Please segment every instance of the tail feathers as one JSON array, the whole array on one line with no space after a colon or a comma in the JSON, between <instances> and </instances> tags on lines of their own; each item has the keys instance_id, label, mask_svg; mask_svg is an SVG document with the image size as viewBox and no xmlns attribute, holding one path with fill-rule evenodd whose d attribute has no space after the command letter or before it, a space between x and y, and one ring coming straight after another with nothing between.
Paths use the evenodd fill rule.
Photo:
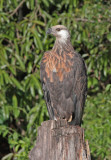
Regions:
<instances>
[{"instance_id":1,"label":"tail feathers","mask_svg":"<svg viewBox=\"0 0 111 160\"><path fill-rule=\"evenodd\" d=\"M75 116L73 120L68 124L73 125L77 125L81 126L82 118L83 113L83 109L80 103L80 102L79 100L76 104L75 111Z\"/></svg>"}]
</instances>

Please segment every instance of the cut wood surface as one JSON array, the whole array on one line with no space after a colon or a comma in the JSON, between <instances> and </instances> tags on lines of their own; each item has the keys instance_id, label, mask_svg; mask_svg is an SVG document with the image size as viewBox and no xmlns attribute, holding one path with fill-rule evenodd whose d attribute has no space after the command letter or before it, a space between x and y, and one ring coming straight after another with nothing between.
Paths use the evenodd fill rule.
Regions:
<instances>
[{"instance_id":1,"label":"cut wood surface","mask_svg":"<svg viewBox=\"0 0 111 160\"><path fill-rule=\"evenodd\" d=\"M91 160L90 155L90 151L88 143L88 141L85 142L84 139L84 129L79 126L75 126L69 125L68 124L65 120L60 120L56 121L54 120L50 120L42 123L42 124L38 129L38 134L36 144L34 148L30 151L29 156L30 160Z\"/></svg>"}]
</instances>

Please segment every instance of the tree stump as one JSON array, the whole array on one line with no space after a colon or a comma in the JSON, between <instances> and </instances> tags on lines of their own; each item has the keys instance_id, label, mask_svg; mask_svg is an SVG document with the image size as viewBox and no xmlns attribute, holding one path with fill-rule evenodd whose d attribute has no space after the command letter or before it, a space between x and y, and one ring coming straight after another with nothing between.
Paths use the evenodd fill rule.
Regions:
<instances>
[{"instance_id":1,"label":"tree stump","mask_svg":"<svg viewBox=\"0 0 111 160\"><path fill-rule=\"evenodd\" d=\"M90 152L88 142L87 140L85 143L84 138L84 129L79 126L74 126L70 125L64 120L60 120L56 121L54 120L50 120L42 123L42 124L38 129L38 135L35 147L30 151L29 155L29 159L32 160L91 160L90 156Z\"/></svg>"}]
</instances>

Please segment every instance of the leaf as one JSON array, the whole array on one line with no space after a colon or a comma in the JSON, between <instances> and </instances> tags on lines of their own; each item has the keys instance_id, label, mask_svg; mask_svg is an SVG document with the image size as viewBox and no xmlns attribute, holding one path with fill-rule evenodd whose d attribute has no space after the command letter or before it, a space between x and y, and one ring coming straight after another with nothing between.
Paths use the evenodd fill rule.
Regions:
<instances>
[{"instance_id":1,"label":"leaf","mask_svg":"<svg viewBox=\"0 0 111 160\"><path fill-rule=\"evenodd\" d=\"M3 0L1 0L0 3L0 11L2 11L3 5Z\"/></svg>"},{"instance_id":2,"label":"leaf","mask_svg":"<svg viewBox=\"0 0 111 160\"><path fill-rule=\"evenodd\" d=\"M6 129L3 133L3 137L6 137L9 133L8 129Z\"/></svg>"},{"instance_id":3,"label":"leaf","mask_svg":"<svg viewBox=\"0 0 111 160\"><path fill-rule=\"evenodd\" d=\"M35 97L35 93L34 86L31 86L30 88L31 94L34 98Z\"/></svg>"},{"instance_id":4,"label":"leaf","mask_svg":"<svg viewBox=\"0 0 111 160\"><path fill-rule=\"evenodd\" d=\"M33 10L35 6L34 7L35 2L34 4L35 1L34 0L30 0L30 4L31 8L30 6L31 10Z\"/></svg>"},{"instance_id":5,"label":"leaf","mask_svg":"<svg viewBox=\"0 0 111 160\"><path fill-rule=\"evenodd\" d=\"M10 109L10 106L6 105L4 105L3 108L3 115L6 121L9 117Z\"/></svg>"},{"instance_id":6,"label":"leaf","mask_svg":"<svg viewBox=\"0 0 111 160\"><path fill-rule=\"evenodd\" d=\"M7 84L11 83L11 81L9 76L4 70L3 74L4 80L6 84Z\"/></svg>"},{"instance_id":7,"label":"leaf","mask_svg":"<svg viewBox=\"0 0 111 160\"><path fill-rule=\"evenodd\" d=\"M33 78L34 85L38 91L41 96L42 96L41 85L39 81L38 82L38 78L33 75L32 76L32 80Z\"/></svg>"},{"instance_id":8,"label":"leaf","mask_svg":"<svg viewBox=\"0 0 111 160\"><path fill-rule=\"evenodd\" d=\"M13 157L13 153L10 153L6 155L0 160L11 160Z\"/></svg>"},{"instance_id":9,"label":"leaf","mask_svg":"<svg viewBox=\"0 0 111 160\"><path fill-rule=\"evenodd\" d=\"M11 78L12 82L16 87L22 91L24 91L24 88L23 87L16 78L12 77Z\"/></svg>"},{"instance_id":10,"label":"leaf","mask_svg":"<svg viewBox=\"0 0 111 160\"><path fill-rule=\"evenodd\" d=\"M45 22L44 24L43 22L38 20L34 20L33 23L37 24L44 27L45 26Z\"/></svg>"},{"instance_id":11,"label":"leaf","mask_svg":"<svg viewBox=\"0 0 111 160\"><path fill-rule=\"evenodd\" d=\"M27 69L27 70L29 74L32 70L32 63L30 62L29 61Z\"/></svg>"},{"instance_id":12,"label":"leaf","mask_svg":"<svg viewBox=\"0 0 111 160\"><path fill-rule=\"evenodd\" d=\"M25 72L25 66L21 59L21 57L19 55L15 54L15 56L17 59L20 65L21 69Z\"/></svg>"},{"instance_id":13,"label":"leaf","mask_svg":"<svg viewBox=\"0 0 111 160\"><path fill-rule=\"evenodd\" d=\"M47 7L49 7L49 4L47 0L43 0L44 5Z\"/></svg>"},{"instance_id":14,"label":"leaf","mask_svg":"<svg viewBox=\"0 0 111 160\"><path fill-rule=\"evenodd\" d=\"M18 107L18 103L17 98L14 94L12 98L13 106L13 107L17 108Z\"/></svg>"},{"instance_id":15,"label":"leaf","mask_svg":"<svg viewBox=\"0 0 111 160\"><path fill-rule=\"evenodd\" d=\"M17 141L19 136L17 132L14 132L13 135L13 139Z\"/></svg>"},{"instance_id":16,"label":"leaf","mask_svg":"<svg viewBox=\"0 0 111 160\"><path fill-rule=\"evenodd\" d=\"M111 43L111 33L110 33L108 35L107 33L107 38Z\"/></svg>"},{"instance_id":17,"label":"leaf","mask_svg":"<svg viewBox=\"0 0 111 160\"><path fill-rule=\"evenodd\" d=\"M74 0L74 5L76 8L77 4L77 0Z\"/></svg>"},{"instance_id":18,"label":"leaf","mask_svg":"<svg viewBox=\"0 0 111 160\"><path fill-rule=\"evenodd\" d=\"M14 94L12 98L13 108L13 114L16 119L19 115L20 113L20 111L18 107L18 101L16 96Z\"/></svg>"},{"instance_id":19,"label":"leaf","mask_svg":"<svg viewBox=\"0 0 111 160\"><path fill-rule=\"evenodd\" d=\"M105 89L107 91L109 91L111 88L111 84L108 84Z\"/></svg>"},{"instance_id":20,"label":"leaf","mask_svg":"<svg viewBox=\"0 0 111 160\"><path fill-rule=\"evenodd\" d=\"M42 41L41 41L37 32L33 27L31 30L35 37L34 38L35 42L39 49L43 50ZM36 42L37 39L37 44ZM35 40L35 38L36 38L36 39Z\"/></svg>"},{"instance_id":21,"label":"leaf","mask_svg":"<svg viewBox=\"0 0 111 160\"><path fill-rule=\"evenodd\" d=\"M1 71L0 76L0 86L3 86L4 84L3 75Z\"/></svg>"},{"instance_id":22,"label":"leaf","mask_svg":"<svg viewBox=\"0 0 111 160\"><path fill-rule=\"evenodd\" d=\"M11 72L15 75L16 75L16 68L13 66L9 65L7 66Z\"/></svg>"},{"instance_id":23,"label":"leaf","mask_svg":"<svg viewBox=\"0 0 111 160\"><path fill-rule=\"evenodd\" d=\"M19 54L19 49L16 39L14 39L15 49L16 49L16 53Z\"/></svg>"}]
</instances>

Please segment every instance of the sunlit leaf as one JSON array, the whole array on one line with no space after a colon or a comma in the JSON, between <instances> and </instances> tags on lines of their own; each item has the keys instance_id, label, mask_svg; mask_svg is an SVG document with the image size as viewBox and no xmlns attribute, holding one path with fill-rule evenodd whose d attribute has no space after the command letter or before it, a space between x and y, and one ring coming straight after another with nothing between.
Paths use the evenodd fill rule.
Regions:
<instances>
[{"instance_id":1,"label":"sunlit leaf","mask_svg":"<svg viewBox=\"0 0 111 160\"><path fill-rule=\"evenodd\" d=\"M23 91L24 91L24 88L23 87L17 79L13 77L11 77L11 79L14 85L19 89Z\"/></svg>"},{"instance_id":2,"label":"sunlit leaf","mask_svg":"<svg viewBox=\"0 0 111 160\"><path fill-rule=\"evenodd\" d=\"M107 33L107 38L111 43L111 33L110 33L108 35Z\"/></svg>"}]
</instances>

